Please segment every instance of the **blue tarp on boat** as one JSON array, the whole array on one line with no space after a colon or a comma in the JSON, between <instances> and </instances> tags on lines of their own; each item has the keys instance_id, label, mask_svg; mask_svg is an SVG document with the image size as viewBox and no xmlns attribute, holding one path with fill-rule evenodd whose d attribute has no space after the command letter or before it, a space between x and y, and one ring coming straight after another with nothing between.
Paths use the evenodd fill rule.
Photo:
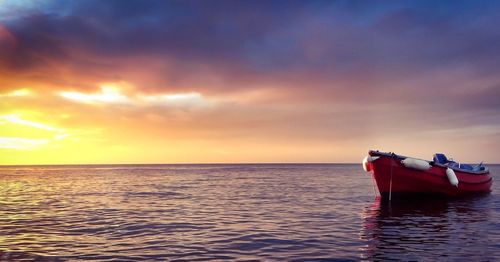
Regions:
<instances>
[{"instance_id":1,"label":"blue tarp on boat","mask_svg":"<svg viewBox=\"0 0 500 262\"><path fill-rule=\"evenodd\" d=\"M438 164L445 165L453 169L463 170L474 171L480 171L485 169L482 165L482 163L476 166L474 166L467 164L458 163L454 161L448 159L444 154L440 153L436 153L433 157L433 161Z\"/></svg>"}]
</instances>

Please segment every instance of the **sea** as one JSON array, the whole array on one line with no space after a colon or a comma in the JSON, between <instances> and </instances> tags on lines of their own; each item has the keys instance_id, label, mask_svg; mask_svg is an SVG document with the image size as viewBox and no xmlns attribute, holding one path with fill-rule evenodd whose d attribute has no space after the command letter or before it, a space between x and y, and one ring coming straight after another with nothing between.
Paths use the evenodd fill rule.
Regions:
<instances>
[{"instance_id":1,"label":"sea","mask_svg":"<svg viewBox=\"0 0 500 262\"><path fill-rule=\"evenodd\" d=\"M388 261L392 260L415 261L500 261L500 180L494 181L491 194L457 199L436 198L383 201L378 197L371 178L359 164L206 164L200 165L86 165L64 166L0 166L0 261L230 261ZM495 180L499 180L500 165L489 165Z\"/></svg>"}]
</instances>

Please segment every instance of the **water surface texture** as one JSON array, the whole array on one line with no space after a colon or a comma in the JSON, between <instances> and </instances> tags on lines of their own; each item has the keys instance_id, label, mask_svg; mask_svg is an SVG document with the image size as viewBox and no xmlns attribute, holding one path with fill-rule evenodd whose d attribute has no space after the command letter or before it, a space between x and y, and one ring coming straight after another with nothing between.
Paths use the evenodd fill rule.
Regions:
<instances>
[{"instance_id":1,"label":"water surface texture","mask_svg":"<svg viewBox=\"0 0 500 262\"><path fill-rule=\"evenodd\" d=\"M163 260L177 261L216 260L298 260L397 260L450 261L463 260L472 261L500 259L500 208L499 181L494 182L492 193L485 196L454 200L429 199L384 203L374 196L371 178L363 172L360 165L157 165L0 167L0 259L38 260L42 261L87 260ZM496 181L500 172L500 166L489 166Z\"/></svg>"}]
</instances>

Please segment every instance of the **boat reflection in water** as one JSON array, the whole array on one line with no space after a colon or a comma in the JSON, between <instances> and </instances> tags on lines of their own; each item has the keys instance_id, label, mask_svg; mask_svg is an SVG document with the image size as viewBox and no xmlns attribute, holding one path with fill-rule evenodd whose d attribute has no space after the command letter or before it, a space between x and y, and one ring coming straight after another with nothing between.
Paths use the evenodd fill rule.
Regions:
<instances>
[{"instance_id":1,"label":"boat reflection in water","mask_svg":"<svg viewBox=\"0 0 500 262\"><path fill-rule=\"evenodd\" d=\"M490 236L488 231L494 227L491 222L488 196L471 198L450 200L433 198L419 199L406 199L398 201L386 202L376 198L372 204L366 207L363 214L364 220L361 238L369 243L363 251L363 259L372 260L413 260L422 261L461 260L474 261L495 260L498 255L498 242L497 236Z\"/></svg>"}]
</instances>

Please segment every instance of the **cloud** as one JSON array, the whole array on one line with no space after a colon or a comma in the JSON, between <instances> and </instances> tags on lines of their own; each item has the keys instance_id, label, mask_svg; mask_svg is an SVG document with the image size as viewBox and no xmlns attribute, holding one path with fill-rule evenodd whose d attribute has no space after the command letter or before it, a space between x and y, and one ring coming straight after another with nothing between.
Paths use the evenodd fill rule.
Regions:
<instances>
[{"instance_id":1,"label":"cloud","mask_svg":"<svg viewBox=\"0 0 500 262\"><path fill-rule=\"evenodd\" d=\"M306 87L295 84L308 84L319 93L332 89L337 93L351 87L341 83L358 76L378 84L377 89L383 90L387 81L404 81L404 77L416 74L426 74L435 70L468 64L470 71L479 74L493 74L500 68L493 58L498 50L499 34L493 25L499 22L494 4L479 4L453 3L452 7L467 10L463 12L453 12L449 3L433 8L435 4L430 2L390 3L377 5L330 2L275 1L248 3L222 1L215 5L196 1L126 1L111 1L101 2L86 1L47 5L45 9L40 6L5 22L19 43L15 51L4 55L5 69L31 73L23 76L60 84L75 84L75 72L81 72L80 77L93 78L96 82L126 80L155 91L165 91L169 88L184 89L196 85L217 92L226 92L235 89L250 89L259 85L272 85L278 88L283 87L299 94ZM67 79L48 72L63 70L61 64L71 72L64 71ZM147 69L140 67L134 61L148 65ZM355 89L367 89L362 85Z\"/></svg>"},{"instance_id":2,"label":"cloud","mask_svg":"<svg viewBox=\"0 0 500 262\"><path fill-rule=\"evenodd\" d=\"M63 98L74 102L95 105L118 105L140 107L158 107L169 108L192 109L200 109L208 107L215 103L215 101L209 101L201 94L197 92L177 93L166 94L168 93L145 94L136 89L136 87L126 82L121 82L117 83L105 83L100 86L100 91L96 93L85 93L73 91L62 91L58 92L58 95Z\"/></svg>"},{"instance_id":3,"label":"cloud","mask_svg":"<svg viewBox=\"0 0 500 262\"><path fill-rule=\"evenodd\" d=\"M229 1L222 1L215 5L197 1L132 1L76 2L27 5L27 11L17 10L17 16L4 20L5 26L18 43L14 51L3 54L4 71L18 72L18 78L31 79L35 82L49 82L60 89L67 85L88 92L96 82L127 80L150 92L186 92L193 87L203 93L223 93L241 90L247 91L262 86L272 86L299 98L305 93L328 99L358 92L388 93L393 85L399 85L407 79L425 77L437 70L447 70L466 65L472 74L471 79L494 75L500 69L494 57L498 50L500 35L493 25L498 23L497 4L489 2L474 4L459 2L437 4L429 2L386 3L382 4L333 2L273 1L245 3ZM419 86L405 89L430 91L431 87ZM455 87L439 87L447 91ZM464 12L454 12L455 8Z\"/></svg>"},{"instance_id":4,"label":"cloud","mask_svg":"<svg viewBox=\"0 0 500 262\"><path fill-rule=\"evenodd\" d=\"M201 108L213 105L213 101L209 101L204 98L200 93L194 92L188 93L169 94L149 95L143 95L137 97L138 101L152 105L162 106L177 107L184 108L182 107L195 108Z\"/></svg>"},{"instance_id":5,"label":"cloud","mask_svg":"<svg viewBox=\"0 0 500 262\"><path fill-rule=\"evenodd\" d=\"M196 124L207 130L193 136L205 136L209 139L256 135L267 141L283 139L346 141L350 136L366 138L381 137L390 140L389 134L395 132L417 137L421 129L429 130L429 136L439 136L441 130L474 130L474 126L494 126L500 123L500 105L496 100L500 91L500 66L497 57L500 50L499 3L492 1L439 1L370 2L348 1L203 1L50 1L41 3L29 2L18 5L8 14L0 8L0 92L3 105L21 106L53 113L68 111L87 123L98 122L103 125L134 121L143 124L144 116L160 123L150 129L176 125L186 133ZM177 122L168 115L172 111L181 111L191 115ZM23 89L31 91L36 97L19 99ZM471 139L479 133L470 131Z\"/></svg>"},{"instance_id":6,"label":"cloud","mask_svg":"<svg viewBox=\"0 0 500 262\"><path fill-rule=\"evenodd\" d=\"M64 132L64 130L59 128L53 127L45 124L32 121L25 120L16 115L5 115L1 117L0 118L1 123L10 123L19 125L28 126L33 128L62 133Z\"/></svg>"},{"instance_id":7,"label":"cloud","mask_svg":"<svg viewBox=\"0 0 500 262\"><path fill-rule=\"evenodd\" d=\"M36 121L32 121L24 119L19 115L13 114L0 116L0 126L2 127L2 131L0 134L0 149L30 150L49 144L54 141L62 140L70 136L67 130L42 123Z\"/></svg>"},{"instance_id":8,"label":"cloud","mask_svg":"<svg viewBox=\"0 0 500 262\"><path fill-rule=\"evenodd\" d=\"M117 90L115 88L103 86L100 92L98 93L89 94L78 92L63 91L59 93L60 96L66 99L77 102L81 103L94 104L104 103L105 104L126 104L130 103L129 98L122 94Z\"/></svg>"}]
</instances>

